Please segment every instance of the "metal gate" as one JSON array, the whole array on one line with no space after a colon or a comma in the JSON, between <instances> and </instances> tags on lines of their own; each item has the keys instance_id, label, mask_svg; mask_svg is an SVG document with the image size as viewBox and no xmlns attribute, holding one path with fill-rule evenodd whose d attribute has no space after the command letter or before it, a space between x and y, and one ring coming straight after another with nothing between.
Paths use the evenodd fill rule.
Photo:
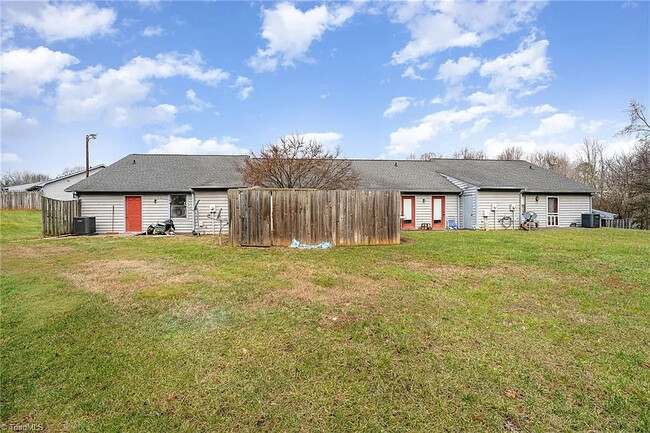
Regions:
<instances>
[{"instance_id":1,"label":"metal gate","mask_svg":"<svg viewBox=\"0 0 650 433\"><path fill-rule=\"evenodd\" d=\"M248 246L269 247L272 245L271 232L271 191L250 189L237 191L239 203L239 244L242 246Z\"/></svg>"}]
</instances>

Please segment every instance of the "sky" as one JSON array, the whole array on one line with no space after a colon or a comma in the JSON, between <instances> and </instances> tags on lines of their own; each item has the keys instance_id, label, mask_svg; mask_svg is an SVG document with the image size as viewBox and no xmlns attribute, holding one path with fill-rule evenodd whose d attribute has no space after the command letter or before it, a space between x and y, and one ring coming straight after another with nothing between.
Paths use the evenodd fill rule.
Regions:
<instances>
[{"instance_id":1,"label":"sky","mask_svg":"<svg viewBox=\"0 0 650 433\"><path fill-rule=\"evenodd\" d=\"M304 134L349 158L404 158L430 151L449 156L462 147L478 148L492 158L508 146L521 146L525 152L544 150L562 151L573 157L583 138L602 140L609 155L632 148L633 138L614 135L627 123L626 110L631 97L650 105L650 4L646 2L506 2L502 1L462 2L213 2L1 2L1 21L1 171L29 170L55 175L68 167L85 165L85 134L99 134L91 143L91 165L111 163L130 153L247 154L292 133Z\"/></svg>"}]
</instances>

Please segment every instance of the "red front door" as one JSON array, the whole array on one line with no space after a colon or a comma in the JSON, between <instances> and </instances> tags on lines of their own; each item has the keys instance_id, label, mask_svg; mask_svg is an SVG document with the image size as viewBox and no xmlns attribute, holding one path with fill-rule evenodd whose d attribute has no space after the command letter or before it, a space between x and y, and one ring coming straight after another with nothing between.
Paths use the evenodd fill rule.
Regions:
<instances>
[{"instance_id":1,"label":"red front door","mask_svg":"<svg viewBox=\"0 0 650 433\"><path fill-rule=\"evenodd\" d=\"M445 229L445 196L432 196L432 228Z\"/></svg>"},{"instance_id":2,"label":"red front door","mask_svg":"<svg viewBox=\"0 0 650 433\"><path fill-rule=\"evenodd\" d=\"M415 229L415 196L402 196L401 211L401 229Z\"/></svg>"},{"instance_id":3,"label":"red front door","mask_svg":"<svg viewBox=\"0 0 650 433\"><path fill-rule=\"evenodd\" d=\"M142 205L140 196L125 196L126 222L126 232L138 232L142 231Z\"/></svg>"}]
</instances>

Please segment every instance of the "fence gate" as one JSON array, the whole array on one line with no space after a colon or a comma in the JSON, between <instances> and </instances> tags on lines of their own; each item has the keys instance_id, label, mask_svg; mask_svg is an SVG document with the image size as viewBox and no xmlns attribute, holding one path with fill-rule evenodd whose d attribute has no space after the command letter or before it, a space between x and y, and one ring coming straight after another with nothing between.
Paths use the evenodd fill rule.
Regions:
<instances>
[{"instance_id":1,"label":"fence gate","mask_svg":"<svg viewBox=\"0 0 650 433\"><path fill-rule=\"evenodd\" d=\"M239 245L244 246L268 247L272 245L271 232L271 191L250 189L248 190L234 191L238 195L237 199L239 203L238 215L236 215L237 221L239 225Z\"/></svg>"}]
</instances>

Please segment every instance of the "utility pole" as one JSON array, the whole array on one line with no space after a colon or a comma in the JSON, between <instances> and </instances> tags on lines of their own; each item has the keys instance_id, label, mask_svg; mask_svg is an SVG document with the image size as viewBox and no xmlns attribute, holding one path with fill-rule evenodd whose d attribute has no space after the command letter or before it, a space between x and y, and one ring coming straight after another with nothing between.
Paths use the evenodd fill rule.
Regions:
<instances>
[{"instance_id":1,"label":"utility pole","mask_svg":"<svg viewBox=\"0 0 650 433\"><path fill-rule=\"evenodd\" d=\"M85 177L88 178L89 176L89 171L90 167L89 160L89 141L92 139L96 139L98 134L94 133L90 134L85 135L86 141L86 168Z\"/></svg>"}]
</instances>

